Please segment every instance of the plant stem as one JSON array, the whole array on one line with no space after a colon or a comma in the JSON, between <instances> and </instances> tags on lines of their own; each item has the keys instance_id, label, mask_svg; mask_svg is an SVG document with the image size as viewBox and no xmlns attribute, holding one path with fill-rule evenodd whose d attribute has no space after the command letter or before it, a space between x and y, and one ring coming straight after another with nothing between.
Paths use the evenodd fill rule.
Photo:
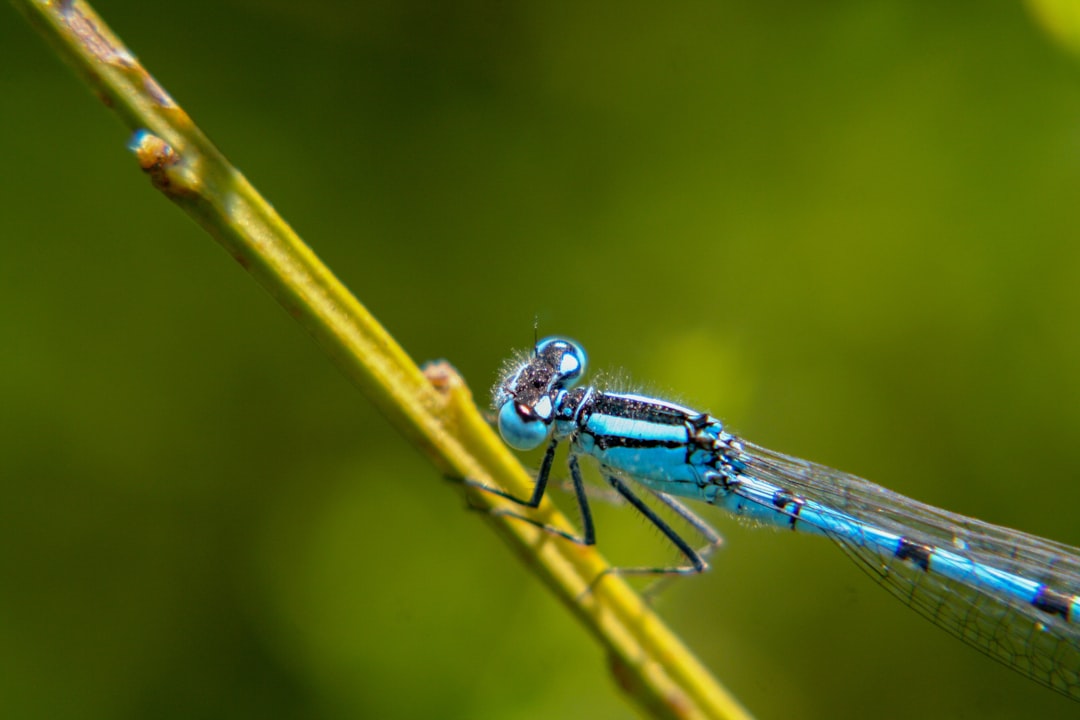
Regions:
<instances>
[{"instance_id":1,"label":"plant stem","mask_svg":"<svg viewBox=\"0 0 1080 720\"><path fill-rule=\"evenodd\" d=\"M527 497L532 480L485 421L460 377L447 363L433 364L425 374L273 209L217 149L84 1L12 0L15 5L75 69L96 95L135 133L129 146L157 189L195 219L316 339L343 371L407 437L420 447L445 476L468 477ZM743 718L748 716L630 587L616 575L603 573L610 568L596 550L564 542L528 524L505 517L481 513L608 650L618 683L650 716L670 718ZM545 502L531 516L544 523L571 528L550 502ZM471 504L490 509L506 505L503 499L468 488Z\"/></svg>"}]
</instances>

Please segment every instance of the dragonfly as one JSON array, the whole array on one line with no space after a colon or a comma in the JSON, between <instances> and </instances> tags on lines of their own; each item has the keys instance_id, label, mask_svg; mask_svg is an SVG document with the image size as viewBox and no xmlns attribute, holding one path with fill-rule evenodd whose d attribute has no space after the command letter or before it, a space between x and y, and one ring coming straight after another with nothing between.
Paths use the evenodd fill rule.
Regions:
<instances>
[{"instance_id":1,"label":"dragonfly","mask_svg":"<svg viewBox=\"0 0 1080 720\"><path fill-rule=\"evenodd\" d=\"M1033 680L1080 702L1080 549L921 503L858 477L762 447L732 434L717 417L646 395L605 391L593 386L577 386L586 371L586 355L580 344L566 338L550 337L536 343L531 351L507 362L492 392L499 431L507 445L522 451L548 444L530 498L520 498L496 488L478 486L524 507L537 508L545 494L558 445L567 443L571 486L581 514L580 536L511 512L513 516L582 545L595 545L596 534L578 457L591 456L610 487L655 526L679 551L686 562L672 567L621 568L617 572L688 576L706 571L708 553L720 543L720 534L679 499L703 502L760 525L828 537L869 576L910 607L967 644ZM639 496L639 489L669 508L709 541L697 550Z\"/></svg>"}]
</instances>

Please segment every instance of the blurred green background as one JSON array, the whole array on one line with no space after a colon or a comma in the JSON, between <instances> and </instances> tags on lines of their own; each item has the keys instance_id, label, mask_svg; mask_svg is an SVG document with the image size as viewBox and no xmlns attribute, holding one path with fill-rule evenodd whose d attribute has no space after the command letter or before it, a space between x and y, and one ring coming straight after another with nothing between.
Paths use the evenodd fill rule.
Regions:
<instances>
[{"instance_id":1,"label":"blurred green background","mask_svg":"<svg viewBox=\"0 0 1080 720\"><path fill-rule=\"evenodd\" d=\"M483 400L505 355L532 342L533 324L584 342L595 369L715 413L754 441L857 473L926 502L1080 545L1080 252L1076 224L1080 178L1080 75L1076 59L1050 41L1021 6L963 1L588 3L247 1L152 4L117 0L94 5L157 78L415 357L451 359ZM153 191L124 148L128 135L9 6L0 9L0 690L0 714L24 718L629 718L596 645L459 497L343 378L309 338L193 223ZM727 541L708 576L676 583L658 608L716 674L760 717L1076 717L1078 706L992 662L927 623L875 586L826 541L750 529L716 516ZM600 547L616 562L670 554L632 512L599 508Z\"/></svg>"}]
</instances>

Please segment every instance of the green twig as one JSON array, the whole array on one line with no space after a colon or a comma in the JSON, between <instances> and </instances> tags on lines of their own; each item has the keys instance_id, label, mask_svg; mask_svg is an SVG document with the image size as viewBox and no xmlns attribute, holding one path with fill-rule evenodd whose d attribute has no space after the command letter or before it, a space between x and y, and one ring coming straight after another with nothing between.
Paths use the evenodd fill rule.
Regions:
<instances>
[{"instance_id":1,"label":"green twig","mask_svg":"<svg viewBox=\"0 0 1080 720\"><path fill-rule=\"evenodd\" d=\"M17 7L77 71L98 97L134 131L131 148L157 188L204 227L322 346L351 380L449 477L468 477L527 496L532 481L483 419L462 379L446 364L433 365L425 374L246 180L212 144L84 1L12 0ZM620 577L609 574L597 581L609 567L597 551L561 541L524 522L483 514L608 650L619 685L651 716L673 718L744 718L746 714ZM570 528L554 506L547 502L532 516L545 523ZM491 509L506 502L487 493L467 490L474 505Z\"/></svg>"}]
</instances>

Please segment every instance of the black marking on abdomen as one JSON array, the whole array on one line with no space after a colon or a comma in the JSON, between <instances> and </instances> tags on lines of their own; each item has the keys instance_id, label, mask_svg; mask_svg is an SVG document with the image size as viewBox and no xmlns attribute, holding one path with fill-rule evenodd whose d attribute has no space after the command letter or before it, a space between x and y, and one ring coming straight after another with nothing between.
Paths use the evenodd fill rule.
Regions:
<instances>
[{"instance_id":1,"label":"black marking on abdomen","mask_svg":"<svg viewBox=\"0 0 1080 720\"><path fill-rule=\"evenodd\" d=\"M780 489L773 495L773 503L778 509L783 510L788 513L790 527L794 532L802 508L805 504L805 500L801 497L787 490ZM794 509L788 510L788 505L795 505Z\"/></svg>"},{"instance_id":2,"label":"black marking on abdomen","mask_svg":"<svg viewBox=\"0 0 1080 720\"><path fill-rule=\"evenodd\" d=\"M905 537L901 537L895 555L898 559L905 560L911 560L916 565L924 571L928 571L929 567L929 560L933 550L930 546L919 544L909 540Z\"/></svg>"},{"instance_id":3,"label":"black marking on abdomen","mask_svg":"<svg viewBox=\"0 0 1080 720\"><path fill-rule=\"evenodd\" d=\"M613 448L631 448L635 449L648 448L666 448L673 449L685 445L685 441L675 440L660 440L644 438L637 438L614 434L600 434L585 431L592 436L597 447L602 450Z\"/></svg>"},{"instance_id":4,"label":"black marking on abdomen","mask_svg":"<svg viewBox=\"0 0 1080 720\"><path fill-rule=\"evenodd\" d=\"M1070 620L1070 611L1073 600L1072 597L1050 589L1047 585L1042 585L1031 603L1035 608L1052 615L1059 615L1066 620Z\"/></svg>"}]
</instances>

